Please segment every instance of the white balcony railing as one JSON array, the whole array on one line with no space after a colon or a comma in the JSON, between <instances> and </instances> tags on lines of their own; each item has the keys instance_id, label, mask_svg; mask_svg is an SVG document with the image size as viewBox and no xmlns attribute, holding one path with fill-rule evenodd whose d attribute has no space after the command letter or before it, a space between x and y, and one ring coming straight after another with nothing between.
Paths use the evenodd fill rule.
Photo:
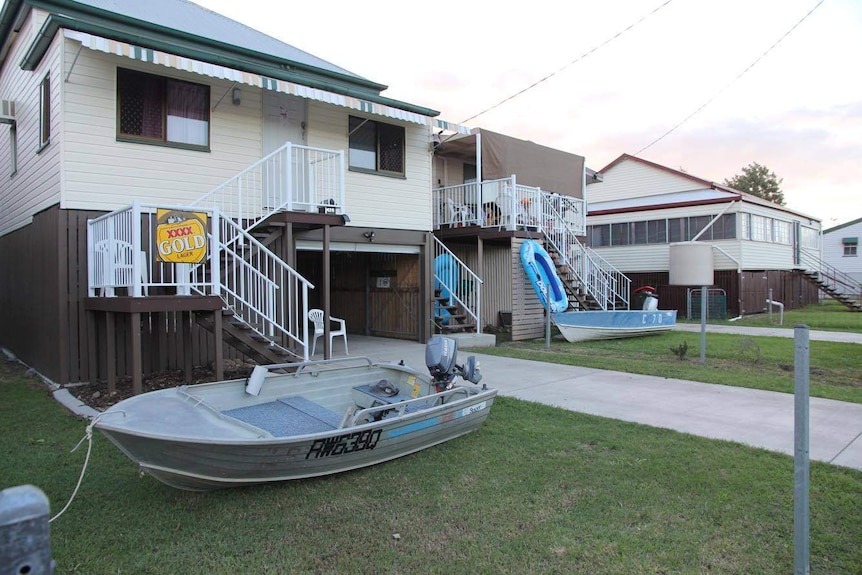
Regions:
<instances>
[{"instance_id":1,"label":"white balcony railing","mask_svg":"<svg viewBox=\"0 0 862 575\"><path fill-rule=\"evenodd\" d=\"M550 192L534 187L517 184L516 176L503 179L438 188L433 191L435 229L472 226L495 227L512 231L521 229L541 233L545 241L555 249L572 270L586 293L592 296L603 309L627 308L630 296L630 280L606 260L580 242L577 236L584 236L586 232L586 202L581 199Z\"/></svg>"},{"instance_id":2,"label":"white balcony railing","mask_svg":"<svg viewBox=\"0 0 862 575\"><path fill-rule=\"evenodd\" d=\"M509 230L557 226L563 223L576 234L584 235L586 231L586 204L584 200L546 191L541 188L519 185L514 175L508 178L443 187L433 190L434 229L471 226L494 227Z\"/></svg>"}]
</instances>

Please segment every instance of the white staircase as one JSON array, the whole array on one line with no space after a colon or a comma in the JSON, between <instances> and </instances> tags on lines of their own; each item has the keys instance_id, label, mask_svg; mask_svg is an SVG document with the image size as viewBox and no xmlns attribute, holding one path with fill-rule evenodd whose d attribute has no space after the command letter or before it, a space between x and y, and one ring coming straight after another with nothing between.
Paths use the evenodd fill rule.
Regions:
<instances>
[{"instance_id":1,"label":"white staircase","mask_svg":"<svg viewBox=\"0 0 862 575\"><path fill-rule=\"evenodd\" d=\"M442 333L464 332L481 333L481 292L482 280L460 259L438 239L434 236L434 257L435 269L434 273L435 287L435 292L434 307L432 314L436 330ZM443 269L437 269L438 258L445 258L448 265Z\"/></svg>"},{"instance_id":2,"label":"white staircase","mask_svg":"<svg viewBox=\"0 0 862 575\"><path fill-rule=\"evenodd\" d=\"M259 360L282 362L292 358L309 360L308 291L314 286L253 236L250 231L262 221L281 210L341 214L344 206L343 152L298 146L288 143L187 206L166 206L135 203L88 222L89 292L113 296L118 288L125 288L127 296L146 296L151 288L174 287L177 294L218 295L224 302L227 321L223 322L226 338L245 353ZM195 265L158 262L143 238L143 231L155 230L156 208L205 213L210 221L208 236L210 246L208 260ZM213 329L203 318L199 323Z\"/></svg>"},{"instance_id":3,"label":"white staircase","mask_svg":"<svg viewBox=\"0 0 862 575\"><path fill-rule=\"evenodd\" d=\"M631 280L594 251L580 242L564 214L564 197L543 193L540 196L542 216L536 223L548 250L556 253L558 267L565 267L573 277L574 281L565 282L582 307L590 307L588 302L594 302L597 307L604 310L629 309Z\"/></svg>"}]
</instances>

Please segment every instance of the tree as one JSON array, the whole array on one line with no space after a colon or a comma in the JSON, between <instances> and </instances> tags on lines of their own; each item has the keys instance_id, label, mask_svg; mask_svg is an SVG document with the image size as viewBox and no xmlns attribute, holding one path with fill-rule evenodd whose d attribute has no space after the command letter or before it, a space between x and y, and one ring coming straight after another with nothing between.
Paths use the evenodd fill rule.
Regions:
<instances>
[{"instance_id":1,"label":"tree","mask_svg":"<svg viewBox=\"0 0 862 575\"><path fill-rule=\"evenodd\" d=\"M725 179L725 184L735 189L746 192L780 205L785 205L785 201L783 193L780 188L783 178L778 178L775 173L771 171L765 166L754 162L742 168L742 174L738 174L729 179Z\"/></svg>"}]
</instances>

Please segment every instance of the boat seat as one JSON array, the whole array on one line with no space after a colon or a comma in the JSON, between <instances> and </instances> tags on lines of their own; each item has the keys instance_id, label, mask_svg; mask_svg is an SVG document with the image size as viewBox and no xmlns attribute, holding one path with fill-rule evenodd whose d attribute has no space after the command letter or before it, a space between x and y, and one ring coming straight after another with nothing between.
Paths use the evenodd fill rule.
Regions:
<instances>
[{"instance_id":1,"label":"boat seat","mask_svg":"<svg viewBox=\"0 0 862 575\"><path fill-rule=\"evenodd\" d=\"M318 404L300 396L296 396L265 403L222 411L223 414L242 421L264 430L276 437L281 437L329 431L337 428L341 420L340 415Z\"/></svg>"},{"instance_id":2,"label":"boat seat","mask_svg":"<svg viewBox=\"0 0 862 575\"><path fill-rule=\"evenodd\" d=\"M358 386L352 388L360 394L360 398L358 398L357 404L364 408L388 404L397 407L396 404L413 398L401 391L394 395L389 396L378 392L369 384ZM417 402L406 407L405 413L410 413L433 407L425 402ZM365 398L361 398L361 394L365 394Z\"/></svg>"}]
</instances>

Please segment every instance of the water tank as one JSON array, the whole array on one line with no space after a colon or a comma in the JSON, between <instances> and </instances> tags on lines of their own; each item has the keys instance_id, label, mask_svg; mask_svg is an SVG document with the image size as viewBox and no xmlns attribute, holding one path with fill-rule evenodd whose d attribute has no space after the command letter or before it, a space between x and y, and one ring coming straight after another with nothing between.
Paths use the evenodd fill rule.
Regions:
<instances>
[{"instance_id":1,"label":"water tank","mask_svg":"<svg viewBox=\"0 0 862 575\"><path fill-rule=\"evenodd\" d=\"M670 243L670 248L669 284L676 285L709 286L714 284L714 277L712 245L708 243L697 242Z\"/></svg>"}]
</instances>

